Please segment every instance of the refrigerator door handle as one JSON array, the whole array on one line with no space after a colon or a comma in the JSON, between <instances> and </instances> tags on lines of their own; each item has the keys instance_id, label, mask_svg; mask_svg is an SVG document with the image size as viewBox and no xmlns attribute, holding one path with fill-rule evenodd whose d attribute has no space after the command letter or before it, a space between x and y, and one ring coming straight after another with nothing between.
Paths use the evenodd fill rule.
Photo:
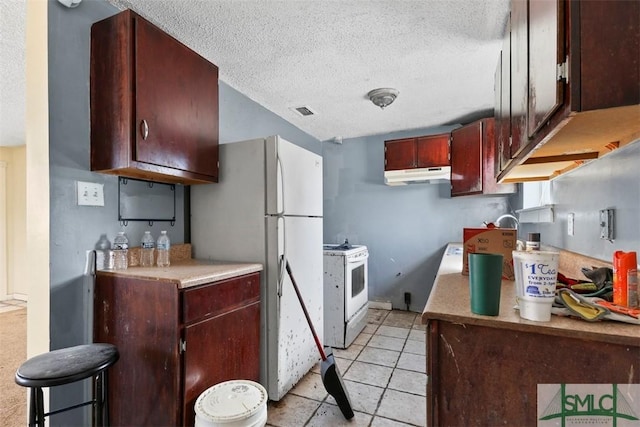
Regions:
<instances>
[{"instance_id":1,"label":"refrigerator door handle","mask_svg":"<svg viewBox=\"0 0 640 427\"><path fill-rule=\"evenodd\" d=\"M280 258L278 266L278 281L277 294L279 298L282 296L283 283L284 279L283 271L285 270L286 263L285 259L284 254L280 256L280 257Z\"/></svg>"},{"instance_id":2,"label":"refrigerator door handle","mask_svg":"<svg viewBox=\"0 0 640 427\"><path fill-rule=\"evenodd\" d=\"M278 280L277 293L278 297L282 297L282 292L287 260L286 255L286 221L284 215L280 214L276 217L278 222L282 219L283 240L283 244L282 246L283 252L280 258L278 269Z\"/></svg>"},{"instance_id":3,"label":"refrigerator door handle","mask_svg":"<svg viewBox=\"0 0 640 427\"><path fill-rule=\"evenodd\" d=\"M276 163L280 170L280 180L279 184L280 192L280 196L282 201L281 210L276 215L280 216L284 215L285 211L285 195L284 182L285 184L284 174L285 174L282 160L279 154L279 147L280 141L278 138L276 141ZM276 211L277 209L277 201L278 203L277 196L277 190L276 193ZM281 276L282 277L284 276L284 272Z\"/></svg>"},{"instance_id":4,"label":"refrigerator door handle","mask_svg":"<svg viewBox=\"0 0 640 427\"><path fill-rule=\"evenodd\" d=\"M286 264L287 260L286 255L286 221L284 217L285 209L285 193L284 185L285 181L284 176L285 172L283 163L279 153L280 153L280 141L279 137L276 141L276 164L280 171L280 181L278 186L280 190L281 203L281 210L277 212L277 221L282 220L283 242L282 248L283 252L279 264L277 293L278 297L282 296L283 283L285 279ZM276 210L277 208L277 197L278 195L276 190Z\"/></svg>"}]
</instances>

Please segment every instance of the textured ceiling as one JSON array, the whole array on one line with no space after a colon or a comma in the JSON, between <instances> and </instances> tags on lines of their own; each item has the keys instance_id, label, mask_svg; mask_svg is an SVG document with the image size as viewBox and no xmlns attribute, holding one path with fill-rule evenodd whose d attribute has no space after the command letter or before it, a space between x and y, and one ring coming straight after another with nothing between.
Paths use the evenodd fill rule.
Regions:
<instances>
[{"instance_id":1,"label":"textured ceiling","mask_svg":"<svg viewBox=\"0 0 640 427\"><path fill-rule=\"evenodd\" d=\"M26 0L0 0L0 146L10 146L23 145L25 141L25 86L26 81L25 68L25 32Z\"/></svg>"},{"instance_id":2,"label":"textured ceiling","mask_svg":"<svg viewBox=\"0 0 640 427\"><path fill-rule=\"evenodd\" d=\"M183 0L108 0L117 7L132 9L217 65L220 72L220 79L255 101L318 139L347 138L455 123L465 123L480 116L490 114L494 103L493 82L510 0L448 0L444 1L366 0L319 1L315 0ZM391 87L400 91L397 101L383 110L373 105L366 96L369 91L380 87ZM305 105L317 114L303 118L292 109Z\"/></svg>"}]
</instances>

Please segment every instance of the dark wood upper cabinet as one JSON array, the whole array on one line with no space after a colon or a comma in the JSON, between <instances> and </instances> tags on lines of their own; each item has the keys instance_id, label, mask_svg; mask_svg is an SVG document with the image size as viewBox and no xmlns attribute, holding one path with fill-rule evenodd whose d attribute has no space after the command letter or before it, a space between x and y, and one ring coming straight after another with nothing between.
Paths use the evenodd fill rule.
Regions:
<instances>
[{"instance_id":1,"label":"dark wood upper cabinet","mask_svg":"<svg viewBox=\"0 0 640 427\"><path fill-rule=\"evenodd\" d=\"M502 182L518 182L550 179L600 157L637 139L640 132L640 63L637 56L640 51L640 2L620 0L571 1L567 0L511 0L510 48L503 47L503 64L506 50L510 53L510 86L511 116L510 147L506 149L505 136L500 132L497 151L501 146L498 179ZM502 66L503 82L506 76Z\"/></svg>"},{"instance_id":2,"label":"dark wood upper cabinet","mask_svg":"<svg viewBox=\"0 0 640 427\"><path fill-rule=\"evenodd\" d=\"M478 121L455 130L451 132L451 196L482 194L482 176L483 172L482 153L482 123Z\"/></svg>"},{"instance_id":3,"label":"dark wood upper cabinet","mask_svg":"<svg viewBox=\"0 0 640 427\"><path fill-rule=\"evenodd\" d=\"M404 139L385 141L385 170L399 170L417 168L416 138L407 138L409 139Z\"/></svg>"},{"instance_id":4,"label":"dark wood upper cabinet","mask_svg":"<svg viewBox=\"0 0 640 427\"><path fill-rule=\"evenodd\" d=\"M562 76L567 70L567 61L564 46L564 27L562 20L564 9L564 2L556 0L536 0L529 2L529 21L535 23L535 27L529 31L529 59L528 92L527 100L528 106L528 113L527 124L528 130L527 139L533 137L535 134L562 104L564 100L564 85Z\"/></svg>"},{"instance_id":5,"label":"dark wood upper cabinet","mask_svg":"<svg viewBox=\"0 0 640 427\"><path fill-rule=\"evenodd\" d=\"M439 134L437 135L419 137L416 139L417 159L417 166L420 168L450 166L450 134Z\"/></svg>"},{"instance_id":6,"label":"dark wood upper cabinet","mask_svg":"<svg viewBox=\"0 0 640 427\"><path fill-rule=\"evenodd\" d=\"M494 156L495 165L494 170L499 171L504 170L511 159L511 60L510 47L511 43L510 20L510 14L508 14L502 50L499 55L499 58L494 78L495 104L494 114L495 122L496 144L496 152Z\"/></svg>"},{"instance_id":7,"label":"dark wood upper cabinet","mask_svg":"<svg viewBox=\"0 0 640 427\"><path fill-rule=\"evenodd\" d=\"M191 184L218 182L218 68L134 12L127 10L94 24L91 30L91 170L152 181Z\"/></svg>"},{"instance_id":8,"label":"dark wood upper cabinet","mask_svg":"<svg viewBox=\"0 0 640 427\"><path fill-rule=\"evenodd\" d=\"M486 118L466 125L451 132L451 195L454 196L503 194L516 192L516 184L498 184L496 180L496 163L494 158L496 151L495 118Z\"/></svg>"},{"instance_id":9,"label":"dark wood upper cabinet","mask_svg":"<svg viewBox=\"0 0 640 427\"><path fill-rule=\"evenodd\" d=\"M449 154L449 145L450 133L441 134L385 141L385 171L396 170L448 166L450 165Z\"/></svg>"},{"instance_id":10,"label":"dark wood upper cabinet","mask_svg":"<svg viewBox=\"0 0 640 427\"><path fill-rule=\"evenodd\" d=\"M509 158L513 158L520 153L527 143L527 90L528 68L528 0L512 0L511 7L510 64L510 87L511 105L510 114L511 138L508 153Z\"/></svg>"}]
</instances>

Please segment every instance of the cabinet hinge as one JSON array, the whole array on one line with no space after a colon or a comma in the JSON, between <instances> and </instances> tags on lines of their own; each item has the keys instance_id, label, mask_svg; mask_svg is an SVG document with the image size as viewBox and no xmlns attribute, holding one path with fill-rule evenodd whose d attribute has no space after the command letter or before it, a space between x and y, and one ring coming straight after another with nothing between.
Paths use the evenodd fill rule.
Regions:
<instances>
[{"instance_id":1,"label":"cabinet hinge","mask_svg":"<svg viewBox=\"0 0 640 427\"><path fill-rule=\"evenodd\" d=\"M568 56L567 56L564 63L560 64L557 64L557 81L564 79L568 84L569 80L569 60Z\"/></svg>"},{"instance_id":2,"label":"cabinet hinge","mask_svg":"<svg viewBox=\"0 0 640 427\"><path fill-rule=\"evenodd\" d=\"M512 137L510 134L509 139L509 147L513 146L512 145Z\"/></svg>"},{"instance_id":3,"label":"cabinet hinge","mask_svg":"<svg viewBox=\"0 0 640 427\"><path fill-rule=\"evenodd\" d=\"M185 341L182 339L180 339L180 344L179 349L180 353L182 353L186 352L186 341Z\"/></svg>"}]
</instances>

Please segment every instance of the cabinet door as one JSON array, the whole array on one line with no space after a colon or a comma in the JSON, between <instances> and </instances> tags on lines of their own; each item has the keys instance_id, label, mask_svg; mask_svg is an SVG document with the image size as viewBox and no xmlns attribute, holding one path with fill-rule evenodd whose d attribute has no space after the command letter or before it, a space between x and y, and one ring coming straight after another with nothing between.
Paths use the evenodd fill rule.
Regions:
<instances>
[{"instance_id":1,"label":"cabinet door","mask_svg":"<svg viewBox=\"0 0 640 427\"><path fill-rule=\"evenodd\" d=\"M482 122L478 121L468 125L464 126L451 132L451 195L456 196L482 193Z\"/></svg>"},{"instance_id":2,"label":"cabinet door","mask_svg":"<svg viewBox=\"0 0 640 427\"><path fill-rule=\"evenodd\" d=\"M501 167L501 157L502 147L505 141L505 137L503 134L503 114L502 107L503 109L502 98L502 82L503 84L502 73L503 53L501 50L494 75L494 98L495 106L494 110L495 130L496 139L495 148L495 152L492 156L495 161L494 169L499 172Z\"/></svg>"},{"instance_id":3,"label":"cabinet door","mask_svg":"<svg viewBox=\"0 0 640 427\"><path fill-rule=\"evenodd\" d=\"M496 170L501 171L505 169L511 160L511 62L511 19L509 14L507 18L507 23L503 42L500 77L501 77L500 109L499 120L496 124L498 126L497 135L498 133L496 162L497 162Z\"/></svg>"},{"instance_id":4,"label":"cabinet door","mask_svg":"<svg viewBox=\"0 0 640 427\"><path fill-rule=\"evenodd\" d=\"M142 18L135 16L135 136L135 159L140 162L217 177L218 172L218 68Z\"/></svg>"},{"instance_id":5,"label":"cabinet door","mask_svg":"<svg viewBox=\"0 0 640 427\"><path fill-rule=\"evenodd\" d=\"M182 403L180 399L181 381L181 370L179 348L180 331L178 323L178 291L175 284L156 280L117 276L109 272L97 273L94 294L94 342L112 343L118 347L120 358L109 370L109 410L111 426L149 426L179 425Z\"/></svg>"},{"instance_id":6,"label":"cabinet door","mask_svg":"<svg viewBox=\"0 0 640 427\"><path fill-rule=\"evenodd\" d=\"M447 166L451 165L450 164L449 147L450 133L442 134L429 136L419 137L416 139L417 161L417 167L421 168Z\"/></svg>"},{"instance_id":7,"label":"cabinet door","mask_svg":"<svg viewBox=\"0 0 640 427\"><path fill-rule=\"evenodd\" d=\"M556 0L537 0L529 2L529 73L528 96L528 137L533 137L536 133L562 104L564 99L564 79L557 79L558 64L565 63L562 1Z\"/></svg>"},{"instance_id":8,"label":"cabinet door","mask_svg":"<svg viewBox=\"0 0 640 427\"><path fill-rule=\"evenodd\" d=\"M417 166L416 155L416 138L409 138L399 140L385 141L385 170L398 170L415 168Z\"/></svg>"},{"instance_id":9,"label":"cabinet door","mask_svg":"<svg viewBox=\"0 0 640 427\"><path fill-rule=\"evenodd\" d=\"M509 158L514 158L527 144L528 140L527 135L528 79L528 0L512 0L511 5L511 118L511 145L509 151Z\"/></svg>"},{"instance_id":10,"label":"cabinet door","mask_svg":"<svg viewBox=\"0 0 640 427\"><path fill-rule=\"evenodd\" d=\"M185 334L186 350L184 354L185 391L183 412L184 420L183 425L189 426L194 424L194 405L200 394L210 387L221 382L236 379L252 380L258 382L260 377L260 301L249 305L186 327Z\"/></svg>"},{"instance_id":11,"label":"cabinet door","mask_svg":"<svg viewBox=\"0 0 640 427\"><path fill-rule=\"evenodd\" d=\"M199 395L214 384L233 379L246 379L259 381L260 373L260 273L252 273L248 275L233 278L184 290L182 297L182 315L185 326L183 339L186 344L183 355L184 383L184 404L182 412L182 425L194 425L194 405Z\"/></svg>"},{"instance_id":12,"label":"cabinet door","mask_svg":"<svg viewBox=\"0 0 640 427\"><path fill-rule=\"evenodd\" d=\"M582 1L569 3L566 7L571 9L571 39L572 75L580 73L579 84L573 84L576 80L570 81L572 110L577 111L584 111L640 104L640 64L638 52L640 52L640 1ZM580 28L578 41L575 28Z\"/></svg>"},{"instance_id":13,"label":"cabinet door","mask_svg":"<svg viewBox=\"0 0 640 427\"><path fill-rule=\"evenodd\" d=\"M496 151L497 135L496 137L497 128L497 124L493 118L481 119L482 130L481 128L482 172L482 194L503 194L514 193L518 190L515 184L499 184L496 178L499 172L497 168Z\"/></svg>"}]
</instances>

